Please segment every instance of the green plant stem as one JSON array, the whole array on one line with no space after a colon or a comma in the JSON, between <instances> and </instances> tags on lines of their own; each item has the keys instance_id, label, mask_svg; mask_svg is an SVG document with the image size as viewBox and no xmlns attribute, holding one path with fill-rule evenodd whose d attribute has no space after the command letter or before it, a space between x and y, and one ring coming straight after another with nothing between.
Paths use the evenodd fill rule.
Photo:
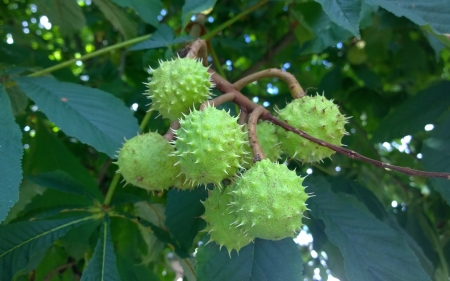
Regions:
<instances>
[{"instance_id":1,"label":"green plant stem","mask_svg":"<svg viewBox=\"0 0 450 281\"><path fill-rule=\"evenodd\" d=\"M48 74L52 72L69 66L73 64L77 61L83 61L103 54L111 51L132 45L143 41L149 39L152 35L145 35L140 37L129 40L110 46L104 48L84 55L79 58L75 58L61 63L45 69L33 73L27 76L30 77L36 77Z\"/></svg>"},{"instance_id":2,"label":"green plant stem","mask_svg":"<svg viewBox=\"0 0 450 281\"><path fill-rule=\"evenodd\" d=\"M113 178L109 187L103 204L105 205L109 205L110 203L115 190L120 180L121 176L119 173L116 173Z\"/></svg>"},{"instance_id":3,"label":"green plant stem","mask_svg":"<svg viewBox=\"0 0 450 281\"><path fill-rule=\"evenodd\" d=\"M140 132L142 133L145 129L151 118L152 114L153 111L148 111L144 117L140 124Z\"/></svg>"},{"instance_id":4,"label":"green plant stem","mask_svg":"<svg viewBox=\"0 0 450 281\"><path fill-rule=\"evenodd\" d=\"M201 39L208 40L210 39L218 33L234 23L235 22L244 16L257 9L265 4L269 2L269 0L263 0L250 7L246 10L225 22L213 30L202 36Z\"/></svg>"}]
</instances>

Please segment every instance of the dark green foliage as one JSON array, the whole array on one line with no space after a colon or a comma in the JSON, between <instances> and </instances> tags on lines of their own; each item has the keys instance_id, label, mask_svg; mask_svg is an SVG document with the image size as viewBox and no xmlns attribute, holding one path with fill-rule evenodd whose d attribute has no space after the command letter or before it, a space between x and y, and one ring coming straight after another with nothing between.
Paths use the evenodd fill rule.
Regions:
<instances>
[{"instance_id":1,"label":"dark green foliage","mask_svg":"<svg viewBox=\"0 0 450 281\"><path fill-rule=\"evenodd\" d=\"M293 240L289 238L277 241L258 239L241 249L238 254L234 250L230 256L228 252L225 248L221 248L213 242L199 247L197 257L197 278L199 281L210 280L226 281L227 280L262 280L266 281L275 280L296 280L301 276L303 268L303 262L301 258L300 252ZM205 236L204 243L208 241L209 236Z\"/></svg>"},{"instance_id":2,"label":"dark green foliage","mask_svg":"<svg viewBox=\"0 0 450 281\"><path fill-rule=\"evenodd\" d=\"M18 201L18 194L17 190L22 178L22 173L21 162L23 151L21 143L22 138L19 126L14 121L9 99L3 85L0 83L0 154L1 158L0 163L0 184L1 188L0 207L0 221L3 221L6 217L10 208Z\"/></svg>"},{"instance_id":3,"label":"dark green foliage","mask_svg":"<svg viewBox=\"0 0 450 281\"><path fill-rule=\"evenodd\" d=\"M302 177L308 175L303 183L311 194L298 237L274 241L257 239L236 254L209 242L202 217L210 186L181 191L176 189L151 192L124 183L117 172L115 155L125 140L150 131L165 135L171 122L158 116L159 112L148 113L150 101L143 94L155 68L164 60L185 56L196 37L206 38L209 70L232 82L263 69L278 68L293 74L308 95L323 94L339 106L340 112L350 118L342 142L347 148L372 159L423 171L450 172L450 5L445 0L261 0L244 1L188 0L178 1L156 0L2 0L0 7L0 279L7 281L50 280L153 280L158 281L189 280L333 280L330 276L343 280L447 280L450 272L450 180L443 178L429 178L403 174L378 167L338 153L320 163L302 165L284 155L279 160ZM274 114L292 100L289 87L282 79L271 77L261 79L242 88L241 93ZM241 112L236 103L228 102L219 106L236 116ZM220 183L223 192L237 179L235 174ZM211 164L221 161L216 153L210 153ZM219 84L213 90L214 95L223 94Z\"/></svg>"}]
</instances>

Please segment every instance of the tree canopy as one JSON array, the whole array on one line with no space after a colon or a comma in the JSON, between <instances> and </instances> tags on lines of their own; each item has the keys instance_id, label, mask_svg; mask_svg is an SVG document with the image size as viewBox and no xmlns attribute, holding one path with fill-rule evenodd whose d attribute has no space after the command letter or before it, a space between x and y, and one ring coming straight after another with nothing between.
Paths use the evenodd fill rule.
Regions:
<instances>
[{"instance_id":1,"label":"tree canopy","mask_svg":"<svg viewBox=\"0 0 450 281\"><path fill-rule=\"evenodd\" d=\"M155 0L1 0L0 7L0 274L2 280L189 280L449 280L450 272L450 3L440 0L289 0L229 1L193 0L177 1ZM149 192L123 180L116 164L117 156L124 142L141 133L156 132L173 143L178 124L149 109L148 83L161 62L185 57L196 58L209 67L216 107L227 111L242 125L248 121L250 145L256 163L269 150L254 145L257 118L271 122L282 132L289 130L337 153L318 162L300 161L285 153L276 160L303 178L309 197L303 219L294 236L276 240L257 238L238 252L217 245L205 231L204 202L215 188L228 189L245 173L245 169L224 179L220 184L202 184L190 189L173 188ZM341 147L314 138L279 117L278 111L302 96L322 95L335 103L347 122Z\"/></svg>"}]
</instances>

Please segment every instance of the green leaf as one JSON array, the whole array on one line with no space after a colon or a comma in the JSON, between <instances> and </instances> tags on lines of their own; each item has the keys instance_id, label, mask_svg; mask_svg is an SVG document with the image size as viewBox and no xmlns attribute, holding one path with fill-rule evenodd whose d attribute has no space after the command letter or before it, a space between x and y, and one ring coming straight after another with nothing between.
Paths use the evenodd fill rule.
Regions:
<instances>
[{"instance_id":1,"label":"green leaf","mask_svg":"<svg viewBox=\"0 0 450 281\"><path fill-rule=\"evenodd\" d=\"M121 146L125 138L130 138L135 136L139 131L137 120L133 117L130 109L124 106L123 102L108 93L95 89L71 83L64 82L60 82L52 78L47 77L31 78L25 77L17 80L21 88L39 107L49 118L53 122L67 134L76 138L82 142L91 145L97 150L105 153L112 158Z\"/></svg>"},{"instance_id":2,"label":"green leaf","mask_svg":"<svg viewBox=\"0 0 450 281\"><path fill-rule=\"evenodd\" d=\"M424 26L429 24L434 31L441 34L449 33L448 25L450 21L450 6L448 1L436 0L410 0L406 1L390 0L366 0L367 3L380 6L398 17L404 16L419 26Z\"/></svg>"},{"instance_id":3,"label":"green leaf","mask_svg":"<svg viewBox=\"0 0 450 281\"><path fill-rule=\"evenodd\" d=\"M97 5L100 10L112 25L123 35L125 39L131 39L137 37L137 24L130 20L125 12L109 0L94 0L93 3Z\"/></svg>"},{"instance_id":4,"label":"green leaf","mask_svg":"<svg viewBox=\"0 0 450 281\"><path fill-rule=\"evenodd\" d=\"M63 219L53 220L43 220L39 221L23 222L2 226L0 226L0 276L2 276L2 280L11 280L16 272L26 267L31 260L38 255L43 253L50 247L53 242L73 228L94 219L98 218L98 216L80 217L80 216Z\"/></svg>"},{"instance_id":5,"label":"green leaf","mask_svg":"<svg viewBox=\"0 0 450 281\"><path fill-rule=\"evenodd\" d=\"M352 280L419 280L431 280L421 267L419 261L401 235L377 219L358 201L353 196L341 194L337 195L332 192L330 184L322 178L310 176L304 181L308 192L312 192L315 196L310 198L307 202L312 211L314 217L323 221L325 225L325 232L332 243L338 246L343 255L347 279Z\"/></svg>"},{"instance_id":6,"label":"green leaf","mask_svg":"<svg viewBox=\"0 0 450 281\"><path fill-rule=\"evenodd\" d=\"M318 53L331 46L333 46L340 42L344 41L353 35L350 32L331 21L329 16L321 9L320 4L313 2L309 2L307 3L297 4L292 8L297 12L303 14L305 20L315 35L314 39L304 44L301 50L302 54Z\"/></svg>"},{"instance_id":7,"label":"green leaf","mask_svg":"<svg viewBox=\"0 0 450 281\"><path fill-rule=\"evenodd\" d=\"M175 239L179 241L181 248L188 251L192 246L193 240L199 231L205 228L206 224L200 217L204 212L204 205L200 202L205 200L207 196L207 190L203 187L199 186L192 190L185 190L171 189L168 194L166 209L166 225Z\"/></svg>"},{"instance_id":8,"label":"green leaf","mask_svg":"<svg viewBox=\"0 0 450 281\"><path fill-rule=\"evenodd\" d=\"M359 23L361 10L361 1L357 0L314 0L321 4L323 10L329 17L333 22L349 31L359 39L360 39Z\"/></svg>"},{"instance_id":9,"label":"green leaf","mask_svg":"<svg viewBox=\"0 0 450 281\"><path fill-rule=\"evenodd\" d=\"M450 100L448 97L448 90L450 87L450 81L443 81L420 92L416 96L411 97L383 119L378 126L378 128L374 133L372 140L373 143L388 141L408 135L424 129L424 126L431 123L434 123L436 119L446 111L450 105Z\"/></svg>"},{"instance_id":10,"label":"green leaf","mask_svg":"<svg viewBox=\"0 0 450 281\"><path fill-rule=\"evenodd\" d=\"M15 116L21 113L25 109L28 104L28 98L24 92L20 90L20 88L16 85L13 86L8 88L7 87L6 91L9 97L11 104L12 111Z\"/></svg>"},{"instance_id":11,"label":"green leaf","mask_svg":"<svg viewBox=\"0 0 450 281\"><path fill-rule=\"evenodd\" d=\"M314 33L311 28L305 20L303 15L299 12L293 9L289 9L289 11L293 19L298 23L294 29L294 33L299 43L302 44L314 38Z\"/></svg>"},{"instance_id":12,"label":"green leaf","mask_svg":"<svg viewBox=\"0 0 450 281\"><path fill-rule=\"evenodd\" d=\"M211 9L213 8L217 0L186 0L185 3L182 8L182 21L183 31L187 24L189 23L190 19L194 14L202 12L206 10Z\"/></svg>"},{"instance_id":13,"label":"green leaf","mask_svg":"<svg viewBox=\"0 0 450 281\"><path fill-rule=\"evenodd\" d=\"M123 256L118 253L117 258L118 269L122 280L145 281L161 281L158 277L153 271L150 266L146 266L142 264L137 264L133 262L130 258Z\"/></svg>"},{"instance_id":14,"label":"green leaf","mask_svg":"<svg viewBox=\"0 0 450 281\"><path fill-rule=\"evenodd\" d=\"M99 238L92 257L88 264L86 270L82 273L81 281L117 281L121 280L119 274L117 267L113 244L111 239L110 226L109 222L104 221L101 229Z\"/></svg>"},{"instance_id":15,"label":"green leaf","mask_svg":"<svg viewBox=\"0 0 450 281\"><path fill-rule=\"evenodd\" d=\"M196 272L198 281L215 280L215 281L240 280L256 280L260 281L283 280L301 280L303 268L303 262L301 256L300 251L292 238L287 238L277 241L258 239L241 249L238 254L234 251L230 255L225 247L220 248L213 242L206 245L201 245L196 256L197 262ZM209 239L207 234L204 240Z\"/></svg>"},{"instance_id":16,"label":"green leaf","mask_svg":"<svg viewBox=\"0 0 450 281\"><path fill-rule=\"evenodd\" d=\"M439 34L433 31L429 25L426 25L421 28L426 31L427 31L430 36L432 35L433 36L442 43L439 47L438 50L440 49L441 50L446 47L441 45L443 45L447 46L449 49L450 47L450 37L449 37L445 35ZM435 50L435 52L437 48L434 46L433 45L437 45L437 43L432 44L432 46ZM431 41L430 38L429 41ZM439 56L439 54L436 55Z\"/></svg>"},{"instance_id":17,"label":"green leaf","mask_svg":"<svg viewBox=\"0 0 450 281\"><path fill-rule=\"evenodd\" d=\"M22 179L22 170L21 161L23 153L23 147L21 142L22 138L21 130L15 121L8 96L2 84L0 84L0 166L0 222L2 222L6 217L10 209L17 201L19 197L19 189Z\"/></svg>"},{"instance_id":18,"label":"green leaf","mask_svg":"<svg viewBox=\"0 0 450 281\"><path fill-rule=\"evenodd\" d=\"M161 24L148 40L138 43L134 45L129 48L130 51L149 49L159 48L164 47L169 47L175 44L186 42L192 39L192 37L188 36L179 37L174 39L174 32L172 28L165 24Z\"/></svg>"},{"instance_id":19,"label":"green leaf","mask_svg":"<svg viewBox=\"0 0 450 281\"><path fill-rule=\"evenodd\" d=\"M41 13L47 16L52 25L57 25L62 36L69 36L77 32L86 24L86 20L82 11L81 7L78 5L76 0L38 0L36 4Z\"/></svg>"},{"instance_id":20,"label":"green leaf","mask_svg":"<svg viewBox=\"0 0 450 281\"><path fill-rule=\"evenodd\" d=\"M81 184L72 177L66 173L62 171L55 171L53 172L43 173L35 176L31 176L26 179L38 185L54 189L61 191L75 194L87 197L101 201L103 197L101 193L98 188L90 188L89 186Z\"/></svg>"},{"instance_id":21,"label":"green leaf","mask_svg":"<svg viewBox=\"0 0 450 281\"><path fill-rule=\"evenodd\" d=\"M159 25L159 21L157 18L161 11L163 7L161 1L157 0L113 0L113 2L122 7L130 7L140 16L142 20L151 25L156 27Z\"/></svg>"},{"instance_id":22,"label":"green leaf","mask_svg":"<svg viewBox=\"0 0 450 281\"><path fill-rule=\"evenodd\" d=\"M443 118L441 123L435 126L431 134L430 138L425 141L422 151L423 157L423 164L426 170L437 172L450 172L450 148L449 144L450 140L450 113L447 113ZM441 195L444 198L448 205L450 205L450 181L446 179L436 178L431 178L430 180L433 186ZM439 102L435 102L435 106L438 106Z\"/></svg>"},{"instance_id":23,"label":"green leaf","mask_svg":"<svg viewBox=\"0 0 450 281\"><path fill-rule=\"evenodd\" d=\"M35 137L29 139L28 141L30 148L24 156L23 164L24 168L24 173L29 174L36 174L59 170L63 171L79 182L93 189L98 188L95 180L93 177L80 162L80 160L71 153L68 149L60 140L56 138L56 134L51 131L44 125L40 117L36 124L30 128L36 131Z\"/></svg>"}]
</instances>

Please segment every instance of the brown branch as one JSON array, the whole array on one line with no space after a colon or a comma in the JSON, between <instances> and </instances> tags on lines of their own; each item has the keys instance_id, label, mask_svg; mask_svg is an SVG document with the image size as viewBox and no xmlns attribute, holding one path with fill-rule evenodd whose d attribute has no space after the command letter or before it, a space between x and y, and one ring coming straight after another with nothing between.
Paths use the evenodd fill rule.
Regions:
<instances>
[{"instance_id":1,"label":"brown branch","mask_svg":"<svg viewBox=\"0 0 450 281\"><path fill-rule=\"evenodd\" d=\"M326 147L350 158L359 160L376 166L414 176L433 177L450 179L450 173L428 172L422 171L409 168L396 166L369 158L361 155L354 151L330 144L324 141L315 138L279 120L273 116L271 114L268 110L264 109L264 111L261 115L261 119L269 121L277 125L282 127L286 130L291 131L319 145ZM254 103L233 87L234 86L212 70L209 70L212 75L212 79L216 86L217 90L223 93L234 93L234 103L238 104L243 112L250 113L260 106Z\"/></svg>"},{"instance_id":2,"label":"brown branch","mask_svg":"<svg viewBox=\"0 0 450 281\"><path fill-rule=\"evenodd\" d=\"M247 123L248 121L249 116L248 112L241 111L239 115L239 117L238 124L243 125Z\"/></svg>"},{"instance_id":3,"label":"brown branch","mask_svg":"<svg viewBox=\"0 0 450 281\"><path fill-rule=\"evenodd\" d=\"M231 102L234 100L235 94L236 93L225 93L213 99L202 103L200 107L200 111L202 111L207 107L211 105L215 107L222 104L226 102Z\"/></svg>"},{"instance_id":4,"label":"brown branch","mask_svg":"<svg viewBox=\"0 0 450 281\"><path fill-rule=\"evenodd\" d=\"M212 74L211 77L216 86L217 90L227 95L226 100L231 101L240 106L242 113L247 114L252 112L259 107L259 118L273 123L304 138L317 144L328 148L352 159L356 159L388 170L392 170L414 176L433 177L449 179L450 181L450 173L428 172L412 169L408 167L402 167L393 165L372 159L359 154L356 152L342 147L331 144L313 137L304 132L293 127L281 121L275 117L266 109L254 103L245 96L239 91L235 89L233 85L211 69L207 70ZM202 40L197 40L192 45L188 54L189 57L195 58L199 54L205 57L207 56L206 52L207 50L205 42Z\"/></svg>"},{"instance_id":5,"label":"brown branch","mask_svg":"<svg viewBox=\"0 0 450 281\"><path fill-rule=\"evenodd\" d=\"M372 159L359 154L357 152L338 146L331 144L313 137L304 132L293 127L281 121L275 117L271 115L267 115L262 117L262 118L271 122L285 129L285 130L293 132L308 140L309 140L319 145L326 147L339 153L352 159L360 160L378 167L384 168L388 170L392 170L403 173L409 175L415 176L434 177L450 179L450 173L428 172L413 169L406 167L402 167L393 165Z\"/></svg>"},{"instance_id":6,"label":"brown branch","mask_svg":"<svg viewBox=\"0 0 450 281\"><path fill-rule=\"evenodd\" d=\"M253 156L253 163L257 163L256 162L267 158L263 151L257 137L257 130L256 128L259 117L265 112L265 108L263 106L259 106L254 110L253 111L250 115L248 123L248 132L249 144L252 150Z\"/></svg>"},{"instance_id":7,"label":"brown branch","mask_svg":"<svg viewBox=\"0 0 450 281\"><path fill-rule=\"evenodd\" d=\"M256 72L258 73L251 74L239 80L232 85L235 89L240 91L243 87L255 81L265 78L271 78L275 77L280 79L284 81L288 86L291 94L294 99L302 98L305 94L303 89L297 80L291 73L280 70L281 69L272 68Z\"/></svg>"}]
</instances>

